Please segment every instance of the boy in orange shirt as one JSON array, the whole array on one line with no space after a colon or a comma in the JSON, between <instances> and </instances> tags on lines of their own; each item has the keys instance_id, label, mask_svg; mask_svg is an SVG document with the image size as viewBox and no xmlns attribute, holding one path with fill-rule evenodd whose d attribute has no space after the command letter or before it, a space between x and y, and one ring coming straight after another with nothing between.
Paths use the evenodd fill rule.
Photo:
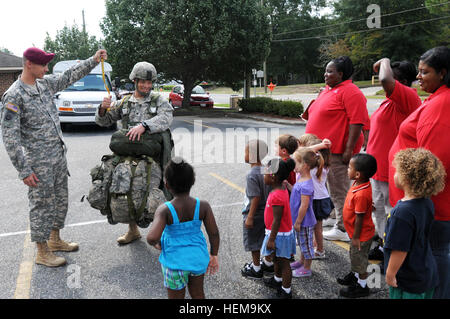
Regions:
<instances>
[{"instance_id":1,"label":"boy in orange shirt","mask_svg":"<svg viewBox=\"0 0 450 319\"><path fill-rule=\"evenodd\" d=\"M369 295L370 291L367 285L367 278L368 256L371 246L373 237L375 233L375 227L372 218L372 189L370 179L377 171L377 163L375 158L368 154L357 154L350 160L348 170L348 176L350 180L355 180L347 195L343 211L343 219L345 228L351 240L350 254L351 268L351 272L342 279L338 278L337 280L339 284L349 286L340 290L340 295L344 297L353 298L365 297Z\"/></svg>"}]
</instances>

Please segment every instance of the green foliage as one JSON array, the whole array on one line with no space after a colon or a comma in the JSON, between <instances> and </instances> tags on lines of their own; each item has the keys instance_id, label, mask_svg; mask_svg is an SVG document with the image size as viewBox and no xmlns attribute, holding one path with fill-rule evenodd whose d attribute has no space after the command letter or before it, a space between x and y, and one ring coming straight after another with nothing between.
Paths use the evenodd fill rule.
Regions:
<instances>
[{"instance_id":1,"label":"green foliage","mask_svg":"<svg viewBox=\"0 0 450 319\"><path fill-rule=\"evenodd\" d=\"M14 54L8 49L4 47L0 47L0 52L6 53L12 55Z\"/></svg>"},{"instance_id":2,"label":"green foliage","mask_svg":"<svg viewBox=\"0 0 450 319\"><path fill-rule=\"evenodd\" d=\"M66 25L63 29L58 31L54 40L47 34L44 46L44 50L50 52L55 53L55 58L49 65L49 69L52 70L54 65L59 61L70 60L74 60L78 59L83 60L93 56L97 50L101 47L101 41L97 40L95 36L91 36L86 32L80 30L78 26L75 24L70 27Z\"/></svg>"},{"instance_id":3,"label":"green foliage","mask_svg":"<svg viewBox=\"0 0 450 319\"><path fill-rule=\"evenodd\" d=\"M354 63L356 71L354 79L367 79L373 74L372 66L379 58L388 57L393 61L408 60L417 64L420 55L433 46L434 39L441 38L440 30L442 30L441 21L408 25L379 31L375 30L368 32L347 35L343 38L330 44L322 53L328 49L329 53L336 51L332 46L347 46L350 57ZM360 20L355 22L343 24L329 32L336 33L347 33L362 30L369 30L365 19L360 19L363 12L363 17L367 17L371 14L365 12L370 4L378 4L381 9L381 27L385 27L411 23L434 18L438 16L424 7L430 1L422 0L404 0L400 1L382 0L342 0L333 2L336 16L335 23L342 23L351 21ZM333 58L332 54L324 55L328 58ZM407 11L398 15L392 13ZM419 10L410 10L423 7Z\"/></svg>"},{"instance_id":4,"label":"green foliage","mask_svg":"<svg viewBox=\"0 0 450 319\"><path fill-rule=\"evenodd\" d=\"M153 63L166 80L174 79L183 81L185 92L183 106L188 107L192 88L204 80L224 82L235 87L242 81L245 72L251 70L255 64L263 62L269 52L271 33L268 15L258 0L234 0L224 1L208 0L200 1L168 0L106 0L107 13L102 25L105 37L105 46L111 53L111 59L121 77L126 77L137 61L146 61Z\"/></svg>"},{"instance_id":5,"label":"green foliage","mask_svg":"<svg viewBox=\"0 0 450 319\"><path fill-rule=\"evenodd\" d=\"M312 39L305 41L273 42L270 55L267 62L269 75L271 77L277 77L277 83L280 85L287 85L291 79L293 74L302 74L307 82L317 82L322 80L323 70L317 67L317 61L318 51L321 44L320 39ZM313 30L302 32L292 32L298 30L310 29L312 27L326 25L326 20L317 13L326 5L325 1L297 0L292 1L280 0L271 0L266 2L271 11L274 40L290 39L300 37L314 37L323 30Z\"/></svg>"},{"instance_id":6,"label":"green foliage","mask_svg":"<svg viewBox=\"0 0 450 319\"><path fill-rule=\"evenodd\" d=\"M238 106L243 109L244 112L255 113L260 113L271 114L289 117L297 118L302 114L304 110L303 106L301 102L290 101L274 100L270 98L262 97L254 97L256 98L243 99L238 102Z\"/></svg>"}]
</instances>

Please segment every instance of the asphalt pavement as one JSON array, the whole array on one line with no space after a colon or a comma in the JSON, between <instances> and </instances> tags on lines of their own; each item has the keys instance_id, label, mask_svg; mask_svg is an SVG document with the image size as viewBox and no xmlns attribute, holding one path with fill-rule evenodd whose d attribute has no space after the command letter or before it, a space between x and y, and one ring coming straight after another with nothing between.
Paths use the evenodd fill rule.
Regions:
<instances>
[{"instance_id":1,"label":"asphalt pavement","mask_svg":"<svg viewBox=\"0 0 450 319\"><path fill-rule=\"evenodd\" d=\"M142 239L127 246L118 246L115 240L127 230L127 225L109 225L104 217L80 199L89 192L90 182L89 170L100 162L102 155L111 153L108 147L111 131L93 126L73 126L63 133L68 147L67 157L71 176L69 180L69 209L65 229L61 232L64 239L80 243L80 251L72 253L56 253L67 258L68 266L52 269L34 264L36 251L29 238L27 189L18 178L4 148L0 147L0 168L3 173L0 185L0 249L2 258L0 262L0 299L22 298L27 299L165 299L167 295L163 283L163 277L158 260L159 252L145 242L148 229L141 230ZM274 140L281 134L287 133L299 136L304 133L304 125L269 122L245 118L234 118L222 116L176 116L172 129L176 147L176 154L184 157L193 164L196 172L196 182L190 195L209 201L211 205L220 230L221 242L219 255L220 273L205 278L206 298L244 300L251 299L268 300L274 297L274 291L264 286L262 282L241 277L240 270L250 259L250 254L244 251L242 241L242 210L244 198L245 176L250 168L243 160L245 136L265 138L268 142L271 155L274 151ZM326 259L313 262L311 278L293 279L293 293L295 299L337 299L339 288L336 277L345 275L349 270L348 249L344 243L325 242ZM374 288L368 299L385 299L388 295L383 276L379 287Z\"/></svg>"}]
</instances>

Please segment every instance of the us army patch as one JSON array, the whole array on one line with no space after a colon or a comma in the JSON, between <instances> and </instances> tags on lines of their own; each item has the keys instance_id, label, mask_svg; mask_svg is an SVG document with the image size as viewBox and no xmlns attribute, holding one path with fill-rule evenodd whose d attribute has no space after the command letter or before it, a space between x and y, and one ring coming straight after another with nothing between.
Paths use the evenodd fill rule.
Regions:
<instances>
[{"instance_id":1,"label":"us army patch","mask_svg":"<svg viewBox=\"0 0 450 319\"><path fill-rule=\"evenodd\" d=\"M19 109L18 108L17 106L11 103L7 103L5 107L6 109L15 113L17 113Z\"/></svg>"}]
</instances>

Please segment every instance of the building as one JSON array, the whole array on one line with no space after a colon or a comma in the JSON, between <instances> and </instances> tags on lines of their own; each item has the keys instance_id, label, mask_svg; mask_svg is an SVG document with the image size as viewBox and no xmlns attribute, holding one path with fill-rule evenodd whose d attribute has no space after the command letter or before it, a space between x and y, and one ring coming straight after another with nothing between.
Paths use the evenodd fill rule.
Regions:
<instances>
[{"instance_id":1,"label":"building","mask_svg":"<svg viewBox=\"0 0 450 319\"><path fill-rule=\"evenodd\" d=\"M0 98L7 89L16 81L18 77L22 72L23 69L22 58L9 54L0 51Z\"/></svg>"}]
</instances>

